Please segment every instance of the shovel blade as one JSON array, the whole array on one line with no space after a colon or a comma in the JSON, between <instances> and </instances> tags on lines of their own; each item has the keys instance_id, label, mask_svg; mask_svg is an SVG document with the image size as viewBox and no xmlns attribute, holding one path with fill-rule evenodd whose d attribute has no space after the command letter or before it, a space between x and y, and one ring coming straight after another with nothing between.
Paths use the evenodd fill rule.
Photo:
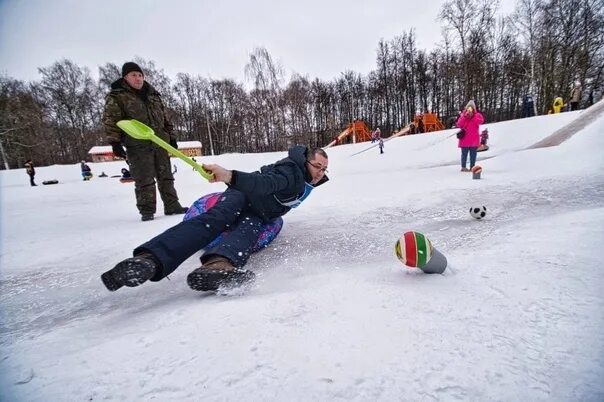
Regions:
<instances>
[{"instance_id":1,"label":"shovel blade","mask_svg":"<svg viewBox=\"0 0 604 402\"><path fill-rule=\"evenodd\" d=\"M153 137L154 133L153 129L142 123L136 120L121 120L117 122L117 126L125 132L130 136L136 139L145 140L149 140Z\"/></svg>"}]
</instances>

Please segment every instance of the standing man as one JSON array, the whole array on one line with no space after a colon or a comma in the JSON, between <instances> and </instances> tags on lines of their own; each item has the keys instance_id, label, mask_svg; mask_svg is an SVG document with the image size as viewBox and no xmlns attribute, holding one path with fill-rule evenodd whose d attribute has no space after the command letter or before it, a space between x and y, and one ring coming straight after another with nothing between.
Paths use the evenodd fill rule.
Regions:
<instances>
[{"instance_id":1,"label":"standing man","mask_svg":"<svg viewBox=\"0 0 604 402\"><path fill-rule=\"evenodd\" d=\"M168 117L167 112L159 93L144 79L144 74L141 68L134 62L126 62L122 68L122 78L112 83L110 92L106 97L103 120L107 142L112 146L114 155L128 160L130 167L130 172L135 182L136 205L141 215L141 221L153 221L156 210L156 181L164 207L164 215L184 214L188 209L181 206L174 185L174 178L171 171L170 158L167 151L150 141L135 139L125 134L116 124L119 120L128 119L135 119L151 127L157 136L177 149L177 143L173 133L173 126Z\"/></svg>"},{"instance_id":2,"label":"standing man","mask_svg":"<svg viewBox=\"0 0 604 402\"><path fill-rule=\"evenodd\" d=\"M26 173L29 175L30 179L30 185L33 186L37 186L34 181L35 171L34 165L32 160L30 159L31 160L27 160L24 165L26 169Z\"/></svg>"}]
</instances>

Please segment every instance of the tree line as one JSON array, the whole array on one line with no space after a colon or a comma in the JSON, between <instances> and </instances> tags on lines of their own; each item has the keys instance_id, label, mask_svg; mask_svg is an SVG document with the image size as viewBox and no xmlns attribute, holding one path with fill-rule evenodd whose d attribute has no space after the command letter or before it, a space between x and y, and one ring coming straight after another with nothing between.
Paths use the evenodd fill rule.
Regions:
<instances>
[{"instance_id":1,"label":"tree line","mask_svg":"<svg viewBox=\"0 0 604 402\"><path fill-rule=\"evenodd\" d=\"M414 31L410 30L388 40L383 39L377 44L375 69L366 75L347 70L331 81L295 75L286 80L283 69L264 48L254 49L244 69L250 88L231 79L213 80L189 73L180 73L171 78L151 60L135 59L145 72L145 77L161 94L171 113L180 140L200 140L205 154L283 151L296 142L324 147L353 120L362 119L372 128L379 127L385 136L407 125L417 112L432 111L446 122L453 118L469 99L474 99L488 122L520 117L522 96L529 94L534 96L538 113L546 113L555 97L560 96L567 100L573 83L578 80L583 86L583 107L600 100L604 84L604 3L600 0L519 0L512 15L497 17L497 3L490 0L451 0L444 3L438 16L442 24L442 42L430 52L418 48ZM98 80L93 78L90 69L65 59L39 69L40 80L27 82L0 75L0 151L2 169L22 167L25 160L32 159L39 165L72 163L84 159L92 146L105 144L101 120L105 96L111 83L120 77L120 66L111 62L98 67Z\"/></svg>"}]
</instances>

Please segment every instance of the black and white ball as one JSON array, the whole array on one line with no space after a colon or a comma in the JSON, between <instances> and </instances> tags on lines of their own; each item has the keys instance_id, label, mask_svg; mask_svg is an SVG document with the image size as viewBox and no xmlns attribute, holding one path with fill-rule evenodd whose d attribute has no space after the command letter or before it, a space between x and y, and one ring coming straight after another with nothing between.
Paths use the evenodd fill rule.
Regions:
<instances>
[{"instance_id":1,"label":"black and white ball","mask_svg":"<svg viewBox=\"0 0 604 402\"><path fill-rule=\"evenodd\" d=\"M487 212L487 208L485 206L482 206L478 207L471 207L469 211L471 216L474 218L479 220L485 217Z\"/></svg>"}]
</instances>

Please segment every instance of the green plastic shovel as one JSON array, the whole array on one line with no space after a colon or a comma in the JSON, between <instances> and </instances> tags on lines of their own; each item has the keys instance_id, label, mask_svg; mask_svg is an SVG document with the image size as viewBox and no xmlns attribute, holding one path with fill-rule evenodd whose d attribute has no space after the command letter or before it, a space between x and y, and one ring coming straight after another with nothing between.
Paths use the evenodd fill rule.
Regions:
<instances>
[{"instance_id":1,"label":"green plastic shovel","mask_svg":"<svg viewBox=\"0 0 604 402\"><path fill-rule=\"evenodd\" d=\"M170 145L160 138L156 136L152 128L151 128L137 120L134 119L130 120L121 120L117 122L117 126L130 136L136 139L143 140L150 140L167 151L167 152L180 159L191 166L207 180L209 180L213 177L212 173L206 171L203 167L192 160L184 154Z\"/></svg>"}]
</instances>

